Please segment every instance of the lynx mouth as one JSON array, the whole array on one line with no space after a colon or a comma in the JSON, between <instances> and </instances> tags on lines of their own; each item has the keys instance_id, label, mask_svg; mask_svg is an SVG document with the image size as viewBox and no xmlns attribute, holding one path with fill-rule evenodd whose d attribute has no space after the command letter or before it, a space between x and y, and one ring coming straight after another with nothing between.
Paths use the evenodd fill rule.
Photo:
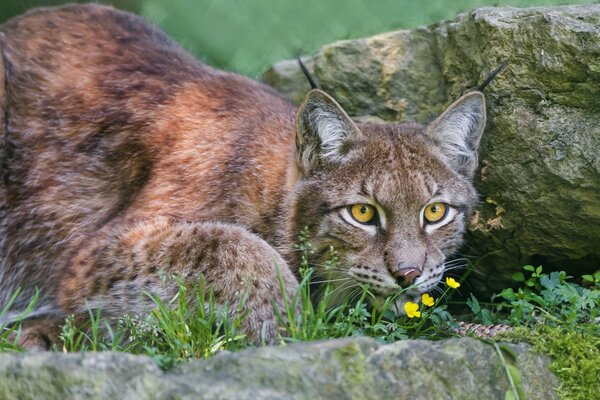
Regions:
<instances>
[{"instance_id":1,"label":"lynx mouth","mask_svg":"<svg viewBox=\"0 0 600 400\"><path fill-rule=\"evenodd\" d=\"M396 316L404 316L404 303L410 302L420 303L422 294L440 290L437 288L445 269L445 263L440 263L439 265L426 271L422 276L418 277L412 285L403 288L391 274L382 272L381 268L377 269L366 265L353 265L347 268L338 268L324 280L320 280L316 283L334 283L336 296L334 303L338 305L346 299L359 298L362 292L361 287L367 288L371 295L367 300L374 305L383 306L386 302Z\"/></svg>"}]
</instances>

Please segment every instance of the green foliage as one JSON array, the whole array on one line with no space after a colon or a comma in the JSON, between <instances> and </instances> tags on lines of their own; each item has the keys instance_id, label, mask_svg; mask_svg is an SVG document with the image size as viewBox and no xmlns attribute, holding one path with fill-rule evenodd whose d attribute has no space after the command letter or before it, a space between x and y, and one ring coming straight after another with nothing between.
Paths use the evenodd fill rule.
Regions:
<instances>
[{"instance_id":1,"label":"green foliage","mask_svg":"<svg viewBox=\"0 0 600 400\"><path fill-rule=\"evenodd\" d=\"M485 325L489 325L493 324L494 317L491 310L486 308L482 308L476 297L471 293L469 298L466 302L466 304L470 309L473 314L473 319Z\"/></svg>"},{"instance_id":2,"label":"green foliage","mask_svg":"<svg viewBox=\"0 0 600 400\"><path fill-rule=\"evenodd\" d=\"M561 399L591 399L597 397L598 379L600 373L600 272L582 277L582 286L572 282L571 278L563 271L546 274L541 266L535 267L529 265L522 267L530 276L521 273L516 274L512 277L522 285L516 291L510 288L504 289L498 296L508 302L495 305L496 312L508 309L509 313L505 320L518 328L511 333L502 336L502 340L523 341L531 343L537 351L552 357L550 368L560 378L561 384L558 390ZM501 314L495 314L497 322L501 320Z\"/></svg>"},{"instance_id":3,"label":"green foliage","mask_svg":"<svg viewBox=\"0 0 600 400\"><path fill-rule=\"evenodd\" d=\"M459 13L483 6L516 6L553 5L571 3L592 3L594 0L578 0L574 1L560 0L462 0L458 1L430 0L425 3L406 0L379 0L372 2L361 0L332 0L328 1L310 0L301 2L287 1L257 0L247 2L232 0L201 0L194 2L194 7L188 0L144 0L141 4L142 14L154 21L192 52L212 65L256 77L275 62L285 58L291 58L299 54L311 54L323 45L337 40L363 37L397 29L408 29L456 17Z\"/></svg>"},{"instance_id":4,"label":"green foliage","mask_svg":"<svg viewBox=\"0 0 600 400\"><path fill-rule=\"evenodd\" d=\"M588 399L597 398L598 377L600 377L600 271L592 275L584 275L580 285L563 271L544 273L542 266L525 265L522 272L513 274L513 279L521 285L517 289L507 288L492 298L492 303L482 303L472 295L465 303L472 312L474 321L486 324L506 323L516 327L512 332L502 334L501 341L530 342L535 350L552 357L550 368L560 379L561 385L558 391L561 399ZM521 399L518 371L510 362L504 361L503 365L511 384L511 388L506 395L507 399Z\"/></svg>"},{"instance_id":5,"label":"green foliage","mask_svg":"<svg viewBox=\"0 0 600 400\"><path fill-rule=\"evenodd\" d=\"M485 324L504 322L521 327L501 339L531 342L537 350L554 357L551 368L561 379L560 394L565 399L592 399L600 364L600 332L598 323L600 299L600 273L583 276L582 285L577 284L563 272L544 273L543 268L527 265L523 272L513 277L522 285L517 289L504 289L496 298L501 302L483 303L472 295L465 303L471 311L475 320ZM152 356L162 368L169 368L185 359L209 357L223 350L234 351L251 345L240 329L244 318L245 296L235 310L217 302L213 294L205 288L204 281L188 288L177 276L165 276L177 282L178 290L168 302L150 295L155 303L155 309L147 316L125 316L116 321L103 320L99 310L90 311L88 321L77 321L71 315L62 327L62 347L56 351L121 351ZM284 310L276 310L281 327L280 343L368 335L384 343L407 339L436 339L451 335L449 328L458 326L453 316L448 312L446 302L454 290L448 285L438 299L422 298L408 315L397 317L393 311L395 297L378 302L366 286L356 297L340 302L336 296L335 287L325 281L319 288L320 300L315 302L315 285L310 284L315 273L308 262L312 253L308 231L304 231L296 249L301 252L300 281L299 289L292 298L284 297ZM521 375L514 365L509 350L495 344L511 386L506 399L522 398ZM19 350L16 341L19 331L18 323L12 330L2 326L0 333L0 350ZM337 254L332 247L324 267L333 271L340 268ZM282 280L279 275L281 294L287 296ZM0 312L1 317L10 308L8 304Z\"/></svg>"},{"instance_id":6,"label":"green foliage","mask_svg":"<svg viewBox=\"0 0 600 400\"><path fill-rule=\"evenodd\" d=\"M573 329L598 329L598 325L592 322L600 316L600 272L593 276L589 275L584 278L589 287L583 287L571 281L571 277L566 275L564 271L554 271L549 274L543 273L543 268L539 266L535 268L529 264L522 268L531 275L527 278L523 274L517 274L513 277L524 285L515 291L511 288L504 289L498 296L507 301L510 312L507 320L514 325L531 325L541 322L567 326ZM504 306L500 305L500 309Z\"/></svg>"},{"instance_id":7,"label":"green foliage","mask_svg":"<svg viewBox=\"0 0 600 400\"><path fill-rule=\"evenodd\" d=\"M516 400L525 399L525 395L522 388L522 379L521 374L517 367L514 365L516 361L516 357L512 350L505 345L500 345L494 341L488 340L486 341L493 345L497 353L510 385L510 389L505 394L505 400Z\"/></svg>"},{"instance_id":8,"label":"green foliage","mask_svg":"<svg viewBox=\"0 0 600 400\"><path fill-rule=\"evenodd\" d=\"M323 339L367 335L374 337L383 342L388 342L408 338L408 331L413 326L407 321L396 321L389 309L392 299L387 299L382 305L371 307L367 304L367 299L373 297L367 288L363 288L361 296L353 302L348 302L335 306L332 294L334 290L329 286L325 287L323 295L317 303L313 305L310 281L315 270L308 268L304 270L300 287L296 294L296 298L287 300L286 314L288 318L284 317L282 313L278 313L279 322L282 326L285 334L282 338L283 342L307 341ZM301 308L299 314L293 305L299 296Z\"/></svg>"}]
</instances>

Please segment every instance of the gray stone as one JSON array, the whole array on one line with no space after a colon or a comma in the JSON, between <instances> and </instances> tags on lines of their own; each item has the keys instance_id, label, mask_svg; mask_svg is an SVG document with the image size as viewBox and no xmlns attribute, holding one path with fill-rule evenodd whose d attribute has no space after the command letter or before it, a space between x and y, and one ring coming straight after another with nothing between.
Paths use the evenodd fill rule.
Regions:
<instances>
[{"instance_id":1,"label":"gray stone","mask_svg":"<svg viewBox=\"0 0 600 400\"><path fill-rule=\"evenodd\" d=\"M233 353L224 352L209 360L195 360L165 372L161 371L150 358L119 353L29 353L0 354L0 399L76 399L87 398L112 399L374 399L503 399L509 387L508 379L494 346L471 338L451 339L440 341L406 340L383 346L368 337L289 345L284 347L266 347ZM506 345L512 350L504 355L520 372L523 392L530 399L556 399L555 389L559 383L548 369L548 359L531 352L526 345ZM513 361L508 353L516 355Z\"/></svg>"},{"instance_id":2,"label":"gray stone","mask_svg":"<svg viewBox=\"0 0 600 400\"><path fill-rule=\"evenodd\" d=\"M297 104L301 103L307 93L311 88L310 84L299 67L297 60L284 60L272 66L268 71L263 74L263 79L267 81L281 92L286 93L289 99L293 102ZM313 72L313 64L312 59L304 57L302 60L312 76Z\"/></svg>"},{"instance_id":3,"label":"gray stone","mask_svg":"<svg viewBox=\"0 0 600 400\"><path fill-rule=\"evenodd\" d=\"M338 42L325 46L309 60L312 70L324 89L338 99L350 114L361 119L379 118L388 121L415 120L426 123L463 92L480 84L488 73L506 60L509 67L486 88L489 124L481 143L481 168L475 180L483 202L471 230L465 254L477 257L477 268L484 273L471 275L471 287L481 292L497 292L511 283L510 275L528 263L539 263L575 274L591 272L600 266L600 5L527 8L481 8L452 20L413 30L388 33L364 39ZM279 83L267 74L265 79L296 100L300 98L301 85L293 88L290 82ZM289 75L290 79L303 80L302 75Z\"/></svg>"}]
</instances>

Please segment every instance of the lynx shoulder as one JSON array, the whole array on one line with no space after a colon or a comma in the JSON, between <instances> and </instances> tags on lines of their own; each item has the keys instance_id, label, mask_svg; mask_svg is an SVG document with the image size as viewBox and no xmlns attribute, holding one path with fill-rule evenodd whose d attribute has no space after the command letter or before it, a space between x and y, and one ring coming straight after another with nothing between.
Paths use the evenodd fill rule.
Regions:
<instances>
[{"instance_id":1,"label":"lynx shoulder","mask_svg":"<svg viewBox=\"0 0 600 400\"><path fill-rule=\"evenodd\" d=\"M41 299L31 317L46 322L85 312L87 303L109 316L146 312L152 305L145 292L168 298L176 289L175 283L160 279L161 271L174 273L192 285L203 277L219 302L235 305L244 291L249 292L244 330L257 342L273 340L277 334L273 303L283 305L276 272L278 268L290 294L296 289L299 259L292 249L302 229L308 227L315 276L338 286L340 298L350 296L362 285L369 285L377 297L399 294L397 308L439 283L447 258L457 250L477 197L471 182L477 163L477 148L485 123L484 95L472 91L459 99L431 124L356 124L328 94L313 89L298 110L266 85L201 64L151 24L134 15L97 5L73 5L37 9L0 26L0 109L0 303L5 303L19 287L23 290L13 308L18 313L38 289ZM329 247L336 248L341 266L333 271L321 269ZM42 332L28 337L30 348L37 345Z\"/></svg>"}]
</instances>

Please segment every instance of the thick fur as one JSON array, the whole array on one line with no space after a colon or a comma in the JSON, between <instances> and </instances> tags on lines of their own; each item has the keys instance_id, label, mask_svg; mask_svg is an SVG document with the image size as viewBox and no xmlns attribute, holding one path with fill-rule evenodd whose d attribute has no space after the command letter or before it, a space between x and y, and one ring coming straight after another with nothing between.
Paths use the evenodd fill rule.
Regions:
<instances>
[{"instance_id":1,"label":"thick fur","mask_svg":"<svg viewBox=\"0 0 600 400\"><path fill-rule=\"evenodd\" d=\"M59 319L70 313L83 314L87 302L109 316L146 312L152 305L144 290L167 298L175 292L175 283L161 278L163 272L175 273L189 283L198 283L201 273L218 300L235 305L244 291L249 291L245 331L257 341L263 331L271 341L277 334L272 302L282 305L276 273L278 268L291 295L297 287L298 254L293 249L301 230L308 225L314 252L311 262L320 276L337 282L341 299L361 284L368 284L381 296L393 295L402 288L392 275L399 265L410 265L423 272L402 298L413 297L437 284L443 272L445 258L456 250L477 197L470 180L485 116L483 97L473 102L473 95L447 110L453 121L436 121L429 130L418 124L354 124L331 97L313 90L299 111L267 86L199 63L155 27L136 16L99 5L71 5L58 8L37 9L0 26L0 154L2 158L0 190L0 302L5 303L17 288L24 290L13 308L18 313L38 288L41 300L33 316ZM443 226L424 229L421 210L434 199L451 204L457 213ZM372 203L381 214L378 226L357 226L344 215L349 204ZM331 245L339 252L340 266L334 271L324 270L325 258ZM449 125L454 132L437 132ZM448 153L458 148L459 156Z\"/></svg>"}]
</instances>

